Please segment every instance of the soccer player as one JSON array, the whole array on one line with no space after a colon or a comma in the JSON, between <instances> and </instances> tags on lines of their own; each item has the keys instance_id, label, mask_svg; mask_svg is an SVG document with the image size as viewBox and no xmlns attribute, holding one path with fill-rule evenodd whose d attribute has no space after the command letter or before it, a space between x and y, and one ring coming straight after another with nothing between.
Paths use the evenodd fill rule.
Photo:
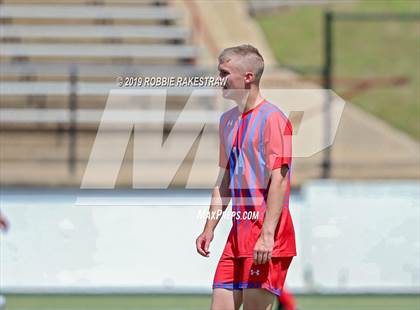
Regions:
<instances>
[{"instance_id":1,"label":"soccer player","mask_svg":"<svg viewBox=\"0 0 420 310\"><path fill-rule=\"evenodd\" d=\"M213 190L209 214L219 214L226 209L231 200L233 224L214 276L212 301L211 309L216 310L238 309L243 304L243 310L272 309L275 297L281 294L288 269L296 252L294 228L289 211L290 181L290 172L292 160L292 126L285 114L275 105L261 97L259 84L264 68L264 61L258 50L250 45L241 45L225 49L220 55L218 68L221 77L227 78L223 91L223 96L236 102L237 106L222 114L219 125L220 145L219 159L220 173L220 180ZM206 257L210 255L209 247L216 227L221 216L215 218L210 216L207 220L202 233L197 237L196 244L198 253Z\"/></svg>"},{"instance_id":2,"label":"soccer player","mask_svg":"<svg viewBox=\"0 0 420 310\"><path fill-rule=\"evenodd\" d=\"M277 310L296 310L296 302L294 296L290 292L283 288L282 294L278 297L278 306Z\"/></svg>"},{"instance_id":3,"label":"soccer player","mask_svg":"<svg viewBox=\"0 0 420 310\"><path fill-rule=\"evenodd\" d=\"M3 231L7 231L8 227L8 223L5 217L0 213L0 230Z\"/></svg>"}]
</instances>

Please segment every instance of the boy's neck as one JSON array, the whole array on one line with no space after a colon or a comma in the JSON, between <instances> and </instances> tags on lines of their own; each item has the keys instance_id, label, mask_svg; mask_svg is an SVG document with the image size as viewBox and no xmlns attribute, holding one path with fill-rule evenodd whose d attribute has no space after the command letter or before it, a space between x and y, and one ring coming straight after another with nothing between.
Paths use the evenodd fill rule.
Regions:
<instances>
[{"instance_id":1,"label":"boy's neck","mask_svg":"<svg viewBox=\"0 0 420 310\"><path fill-rule=\"evenodd\" d=\"M251 91L249 94L247 98L245 106L243 107L243 111L240 112L245 113L254 108L259 104L260 104L263 99L258 89L254 94Z\"/></svg>"}]
</instances>

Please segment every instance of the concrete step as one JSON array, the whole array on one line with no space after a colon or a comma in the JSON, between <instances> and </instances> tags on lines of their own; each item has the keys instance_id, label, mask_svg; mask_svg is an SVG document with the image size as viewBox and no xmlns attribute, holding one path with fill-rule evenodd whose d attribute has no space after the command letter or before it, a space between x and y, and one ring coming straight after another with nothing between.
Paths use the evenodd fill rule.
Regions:
<instances>
[{"instance_id":1,"label":"concrete step","mask_svg":"<svg viewBox=\"0 0 420 310\"><path fill-rule=\"evenodd\" d=\"M125 63L170 64L189 63L193 62L196 57L198 52L197 48L190 46L183 46L155 44L80 44L27 44L3 43L0 52L0 60L3 62L26 62L30 61L50 63L75 62L80 63Z\"/></svg>"},{"instance_id":2,"label":"concrete step","mask_svg":"<svg viewBox=\"0 0 420 310\"><path fill-rule=\"evenodd\" d=\"M47 135L43 133L9 133L1 132L0 137L0 160L2 169L0 169L0 185L15 185L68 186L80 186L88 161L89 156L96 132L80 135L76 141L75 161L71 163L69 155L69 136L64 134L51 133ZM142 157L148 162L143 173L147 178L148 185L161 185L161 180L182 161L184 166L176 172L179 180L188 175L188 170L192 163L192 157L179 153L180 147L179 143L172 143L165 153L151 154ZM213 174L218 174L217 161L218 142L216 138L211 144L207 145L206 159L202 160L198 168L199 175L197 179L205 181ZM123 186L131 186L132 182L133 160L132 161L133 143L129 142L119 174L117 184ZM107 172L110 162L106 157L110 148L115 147L114 140L111 136L104 152L104 159L96 165L99 170L94 173L96 183L100 184L108 177ZM179 155L180 161L171 159ZM186 144L187 137L180 140ZM183 183L178 180L174 185ZM28 149L33 150L28 153Z\"/></svg>"},{"instance_id":3,"label":"concrete step","mask_svg":"<svg viewBox=\"0 0 420 310\"><path fill-rule=\"evenodd\" d=\"M46 161L42 162L19 162L3 164L0 173L0 181L2 186L13 186L17 185L22 186L27 186L80 187L83 179L87 163L85 162L79 162L75 163L74 170L70 170L69 166L61 162ZM160 188L162 185L162 180L168 176L167 171L174 166L172 163L169 164L154 162L143 172L147 177L147 188L154 186ZM213 165L204 164L199 167L201 177L196 177L196 186L207 186L208 189L214 186L217 177L218 167ZM132 172L134 167L128 161L123 163L119 172L116 182L116 187L132 188L133 182ZM107 170L107 165L99 165L95 173L94 185L98 188L108 185L103 181L108 179ZM180 169L172 179L171 185L174 186L184 187L188 180L188 169ZM215 174L213 179L208 177ZM214 182L210 184L209 180L214 180ZM156 167L160 167L158 171Z\"/></svg>"},{"instance_id":4,"label":"concrete step","mask_svg":"<svg viewBox=\"0 0 420 310\"><path fill-rule=\"evenodd\" d=\"M78 82L75 88L75 98L78 109L93 109L102 111L106 106L108 100L116 100L115 97L122 102L129 100L135 100L136 104L140 105L148 109L153 109L155 100L166 100L166 105L168 109L177 110L183 108L187 100L199 109L213 110L215 107L215 97L219 90L215 89L200 89L192 93L192 90L187 88L172 88L164 89L154 88L150 89L140 88L118 88L115 83L102 83ZM47 109L69 109L71 88L70 82L2 82L0 85L0 95L2 99L0 102L0 109L45 109L38 112L41 113Z\"/></svg>"},{"instance_id":5,"label":"concrete step","mask_svg":"<svg viewBox=\"0 0 420 310\"><path fill-rule=\"evenodd\" d=\"M162 6L168 4L168 0L59 0L61 1L53 0L0 0L0 4L17 5L52 5L56 6L65 5L94 5L101 6L99 5L116 6L126 5L145 6Z\"/></svg>"},{"instance_id":6,"label":"concrete step","mask_svg":"<svg viewBox=\"0 0 420 310\"><path fill-rule=\"evenodd\" d=\"M174 110L168 110L164 111L149 109L151 108L132 110L114 109L105 115L103 110L83 109L72 111L68 109L39 109L0 109L0 115L1 129L5 131L10 130L24 129L41 130L66 130L74 126L79 130L97 130L100 123L103 122L107 125L109 129L118 130L127 126L124 124L135 124L136 128L152 130L156 129L161 130L163 121L168 126L177 123L178 130L189 131L205 125L209 128L217 128L220 116L220 112L205 110L184 111ZM182 122L177 122L182 112Z\"/></svg>"},{"instance_id":7,"label":"concrete step","mask_svg":"<svg viewBox=\"0 0 420 310\"><path fill-rule=\"evenodd\" d=\"M37 25L11 25L0 25L0 40L4 42L27 43L90 43L160 43L169 43L180 44L184 42L189 38L190 34L186 28L177 26L139 25Z\"/></svg>"},{"instance_id":8,"label":"concrete step","mask_svg":"<svg viewBox=\"0 0 420 310\"><path fill-rule=\"evenodd\" d=\"M119 94L125 92L131 96L150 96L150 94L158 94L160 90L165 90L170 96L189 96L191 93L191 89L179 87L175 88L161 88L157 87L153 88L131 87L118 87L117 83L110 83L78 82L75 87L75 92L77 96L85 96L108 95L111 90L118 91ZM70 82L5 82L0 84L0 94L5 101L7 96L31 96L42 95L69 96L71 88ZM217 89L200 89L200 95L208 97L215 96Z\"/></svg>"},{"instance_id":9,"label":"concrete step","mask_svg":"<svg viewBox=\"0 0 420 310\"><path fill-rule=\"evenodd\" d=\"M210 72L208 67L189 65L146 65L140 64L135 66L124 64L97 64L91 63L79 64L57 63L22 63L0 63L0 81L7 81L68 81L72 71L76 73L79 81L90 81L115 82L117 77L150 77L155 76L166 77L174 77L203 76L207 75L216 76L216 72Z\"/></svg>"},{"instance_id":10,"label":"concrete step","mask_svg":"<svg viewBox=\"0 0 420 310\"><path fill-rule=\"evenodd\" d=\"M91 6L83 5L13 5L5 4L0 6L0 19L2 23L9 23L17 24L21 23L40 24L65 24L67 23L76 24L74 23L107 24L132 23L137 24L174 24L181 16L181 12L172 7L166 6L157 7L145 6L99 6L95 5Z\"/></svg>"},{"instance_id":11,"label":"concrete step","mask_svg":"<svg viewBox=\"0 0 420 310\"><path fill-rule=\"evenodd\" d=\"M67 133L61 132L34 132L27 134L16 132L2 132L0 136L0 143L2 150L0 153L0 160L2 163L19 161L23 162L34 161L50 161L57 162L61 161L64 165L69 157L69 153L71 136ZM166 144L165 152L153 151L144 152L139 159L153 162L157 161L162 162L175 162L187 155L183 150L188 148L197 136L187 131L181 133L176 142L170 142ZM95 132L80 132L75 138L75 152L76 160L82 162L88 162L97 133ZM217 127L215 127L210 138L202 141L201 147L209 151L201 154L200 158L205 161L210 161L218 159L218 134ZM148 131L138 132L137 140L146 143L151 143L155 141L162 141L162 132ZM118 132L106 132L107 148L121 144L121 140L125 135ZM99 159L109 163L114 160L109 156L109 150L103 148L103 152ZM125 158L129 160L133 160L133 152L127 152ZM130 139L134 139L132 135ZM29 152L24 150L32 150Z\"/></svg>"}]
</instances>

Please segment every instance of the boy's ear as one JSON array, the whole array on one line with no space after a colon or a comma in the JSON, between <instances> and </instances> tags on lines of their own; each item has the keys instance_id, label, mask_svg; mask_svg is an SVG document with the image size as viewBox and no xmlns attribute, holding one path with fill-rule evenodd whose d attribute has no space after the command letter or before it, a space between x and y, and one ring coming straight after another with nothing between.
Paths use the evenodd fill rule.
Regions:
<instances>
[{"instance_id":1,"label":"boy's ear","mask_svg":"<svg viewBox=\"0 0 420 310\"><path fill-rule=\"evenodd\" d=\"M253 72L246 72L245 75L245 80L248 84L249 83L253 82L254 78L254 76Z\"/></svg>"}]
</instances>

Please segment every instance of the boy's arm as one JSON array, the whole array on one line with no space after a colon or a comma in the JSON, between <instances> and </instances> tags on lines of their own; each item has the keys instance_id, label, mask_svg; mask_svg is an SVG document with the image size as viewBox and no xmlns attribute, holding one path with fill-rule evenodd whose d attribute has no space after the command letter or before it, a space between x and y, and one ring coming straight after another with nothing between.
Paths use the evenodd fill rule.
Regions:
<instances>
[{"instance_id":1,"label":"boy's arm","mask_svg":"<svg viewBox=\"0 0 420 310\"><path fill-rule=\"evenodd\" d=\"M282 211L284 199L288 184L288 171L289 169L287 165L283 165L280 169L276 169L272 171L271 179L271 183L268 191L266 212L262 228L261 234L254 248L254 262L258 264L264 264L271 258L272 250L274 246L274 237L276 228Z\"/></svg>"},{"instance_id":2,"label":"boy's arm","mask_svg":"<svg viewBox=\"0 0 420 310\"><path fill-rule=\"evenodd\" d=\"M268 191L266 211L260 236L255 245L253 254L255 263L262 264L266 263L271 257L274 244L275 232L283 207L285 195L288 187L291 164L292 152L292 139L293 129L290 121L284 119L280 113L272 113L267 120L264 130L264 150L267 168L271 173L271 182Z\"/></svg>"},{"instance_id":3,"label":"boy's arm","mask_svg":"<svg viewBox=\"0 0 420 310\"><path fill-rule=\"evenodd\" d=\"M230 174L228 169L220 168L219 176L217 184L213 190L211 202L209 210L209 215L207 218L203 231L196 240L196 244L197 252L203 256L208 257L210 253L209 250L209 246L213 238L215 229L218 224L223 213L226 209L229 203L231 198L229 189L230 179Z\"/></svg>"},{"instance_id":4,"label":"boy's arm","mask_svg":"<svg viewBox=\"0 0 420 310\"><path fill-rule=\"evenodd\" d=\"M211 216L207 220L203 231L214 231L219 221L222 214L226 209L231 199L230 194L229 188L230 178L229 171L223 168L220 169L219 178L220 180L213 190L212 195L211 204L209 210L210 215L215 215L215 219Z\"/></svg>"}]
</instances>

